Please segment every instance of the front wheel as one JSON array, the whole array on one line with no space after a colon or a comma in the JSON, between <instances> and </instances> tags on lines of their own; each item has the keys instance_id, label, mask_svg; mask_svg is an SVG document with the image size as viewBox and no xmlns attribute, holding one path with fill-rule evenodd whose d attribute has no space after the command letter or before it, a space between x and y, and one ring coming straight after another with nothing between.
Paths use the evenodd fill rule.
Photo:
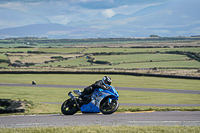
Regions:
<instances>
[{"instance_id":1,"label":"front wheel","mask_svg":"<svg viewBox=\"0 0 200 133\"><path fill-rule=\"evenodd\" d=\"M70 99L66 100L62 105L61 108L61 112L65 115L71 115L75 114L78 110L78 108L75 102L73 101L75 100Z\"/></svg>"},{"instance_id":2,"label":"front wheel","mask_svg":"<svg viewBox=\"0 0 200 133\"><path fill-rule=\"evenodd\" d=\"M118 100L116 99L112 99L110 103L109 100L111 98L107 98L103 100L100 105L100 111L104 114L111 114L115 112L118 108L119 107Z\"/></svg>"}]
</instances>

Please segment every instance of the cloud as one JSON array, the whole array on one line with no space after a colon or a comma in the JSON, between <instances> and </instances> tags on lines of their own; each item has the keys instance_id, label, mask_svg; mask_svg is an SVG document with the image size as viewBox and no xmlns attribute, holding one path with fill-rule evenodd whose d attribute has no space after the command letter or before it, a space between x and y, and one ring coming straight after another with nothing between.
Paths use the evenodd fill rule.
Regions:
<instances>
[{"instance_id":1,"label":"cloud","mask_svg":"<svg viewBox=\"0 0 200 133\"><path fill-rule=\"evenodd\" d=\"M139 5L150 4L154 4L161 3L169 1L170 0L99 0L97 1L89 1L81 2L78 4L82 7L90 9L107 9L120 7L126 5Z\"/></svg>"},{"instance_id":2,"label":"cloud","mask_svg":"<svg viewBox=\"0 0 200 133\"><path fill-rule=\"evenodd\" d=\"M103 11L102 10L102 14L106 17L109 18L115 15L115 12L111 9L107 9Z\"/></svg>"}]
</instances>

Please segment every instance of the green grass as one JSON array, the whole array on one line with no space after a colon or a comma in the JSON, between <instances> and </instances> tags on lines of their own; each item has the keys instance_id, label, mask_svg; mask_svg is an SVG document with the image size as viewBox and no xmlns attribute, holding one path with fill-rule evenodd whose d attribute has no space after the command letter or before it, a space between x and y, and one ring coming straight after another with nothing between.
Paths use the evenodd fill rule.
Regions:
<instances>
[{"instance_id":1,"label":"green grass","mask_svg":"<svg viewBox=\"0 0 200 133\"><path fill-rule=\"evenodd\" d=\"M175 51L187 51L199 53L200 52L200 48L198 47L196 48L89 48L84 51L84 53L96 53L107 52L105 53L116 52L128 53L137 52L155 52L160 51L158 52ZM86 48L2 48L1 47L0 52L19 52L36 51L40 51L50 53L77 53L81 52ZM8 46L10 47L13 46L9 44ZM53 43L52 45L54 45Z\"/></svg>"},{"instance_id":2,"label":"green grass","mask_svg":"<svg viewBox=\"0 0 200 133\"><path fill-rule=\"evenodd\" d=\"M7 68L9 64L7 63L0 63L0 67Z\"/></svg>"},{"instance_id":3,"label":"green grass","mask_svg":"<svg viewBox=\"0 0 200 133\"><path fill-rule=\"evenodd\" d=\"M0 59L7 60L7 59L6 55L2 54L0 54Z\"/></svg>"},{"instance_id":4,"label":"green grass","mask_svg":"<svg viewBox=\"0 0 200 133\"><path fill-rule=\"evenodd\" d=\"M69 98L67 94L68 94L69 91L76 90L73 88L55 88L25 87L16 87L4 86L0 86L0 90L1 92L0 97L2 98L15 99L19 99L23 100L25 99L36 102L40 103L47 102L63 102L68 98ZM144 103L151 104L149 103L156 104L199 104L200 102L200 97L199 95L191 94L180 94L168 93L152 92L126 91L118 90L120 96L119 98L119 102L122 103ZM82 88L78 88L76 89L81 89L82 91Z\"/></svg>"},{"instance_id":5,"label":"green grass","mask_svg":"<svg viewBox=\"0 0 200 133\"><path fill-rule=\"evenodd\" d=\"M69 98L69 96L67 95L69 91L75 90L75 88L57 88L35 87L18 87L4 86L0 86L0 96L1 98L17 100L24 100L33 101L34 105L33 107L29 108L26 109L26 113L30 114L31 113L61 113L60 108L61 104L42 104L46 102L48 103L55 102L61 103L65 101L65 100ZM199 95L189 94L181 94L167 93L151 92L129 91L118 90L120 96L119 99L119 103L137 103L158 104L199 104L200 102ZM130 111L148 111L149 109L158 111L165 110L200 110L200 108L198 107L175 107L167 107L169 108L164 107L160 108L156 107L142 107L128 106L130 107L124 106L120 106L119 112L127 110ZM76 88L82 90L84 89L82 88Z\"/></svg>"},{"instance_id":6,"label":"green grass","mask_svg":"<svg viewBox=\"0 0 200 133\"><path fill-rule=\"evenodd\" d=\"M138 103L155 104L199 104L200 102L200 97L197 93L197 95L189 94L182 94L168 93L152 92L148 92L130 91L124 91L118 90L119 94L120 94L119 101L121 103Z\"/></svg>"},{"instance_id":7,"label":"green grass","mask_svg":"<svg viewBox=\"0 0 200 133\"><path fill-rule=\"evenodd\" d=\"M84 57L81 57L79 58L66 60L58 62L55 62L47 64L37 65L40 66L50 66L51 65L53 67L57 67L59 65L62 67L75 66L90 65L90 63L86 61L88 60Z\"/></svg>"},{"instance_id":8,"label":"green grass","mask_svg":"<svg viewBox=\"0 0 200 133\"><path fill-rule=\"evenodd\" d=\"M2 48L1 47L0 52L9 52L7 53L12 52L23 52L32 51L35 49L33 48Z\"/></svg>"},{"instance_id":9,"label":"green grass","mask_svg":"<svg viewBox=\"0 0 200 133\"><path fill-rule=\"evenodd\" d=\"M22 46L27 47L27 44L19 43L18 43L4 44L0 43L0 47L7 48L13 47L11 48L16 47L21 47Z\"/></svg>"},{"instance_id":10,"label":"green grass","mask_svg":"<svg viewBox=\"0 0 200 133\"><path fill-rule=\"evenodd\" d=\"M116 52L129 53L136 52L155 52L160 51L158 52L174 51L183 51L198 52L196 53L200 52L200 48L199 47L197 48L89 48L85 51L83 52L86 53L96 53L107 52L105 53Z\"/></svg>"},{"instance_id":11,"label":"green grass","mask_svg":"<svg viewBox=\"0 0 200 133\"><path fill-rule=\"evenodd\" d=\"M194 61L195 60L191 60L189 61L169 61L155 62L151 62L135 63L126 63L111 65L97 65L81 67L79 68L121 68L125 69L142 68L151 68L158 67L156 68L163 67L167 68L173 67L171 68L179 67L186 68L184 67L193 68L199 68L200 64L200 62Z\"/></svg>"},{"instance_id":12,"label":"green grass","mask_svg":"<svg viewBox=\"0 0 200 133\"><path fill-rule=\"evenodd\" d=\"M178 60L186 60L190 59L188 57L184 55L180 55L166 54L132 54L130 55L108 55L96 56L92 56L96 59L94 60L99 60L108 61L112 63L117 63L130 62L134 62L149 61L147 62L154 61L168 61L175 60L173 61Z\"/></svg>"},{"instance_id":13,"label":"green grass","mask_svg":"<svg viewBox=\"0 0 200 133\"><path fill-rule=\"evenodd\" d=\"M44 63L45 61L56 60L51 58L51 57L56 56L62 56L64 58L70 57L74 57L78 55L74 54L69 54L65 55L57 54L16 54L13 56L14 55L9 56L11 63L13 63L17 60L20 60L21 62L28 63ZM57 62L58 65L60 62ZM46 65L45 63L44 66ZM50 63L49 65L51 65Z\"/></svg>"},{"instance_id":14,"label":"green grass","mask_svg":"<svg viewBox=\"0 0 200 133\"><path fill-rule=\"evenodd\" d=\"M198 106L128 106L120 105L117 111L118 112L147 112L151 111L149 112L156 111L200 111L200 107Z\"/></svg>"},{"instance_id":15,"label":"green grass","mask_svg":"<svg viewBox=\"0 0 200 133\"><path fill-rule=\"evenodd\" d=\"M3 133L8 133L12 132L17 133L48 133L87 133L85 132L90 133L196 133L200 132L200 127L196 126L123 126L104 126L94 125L92 126L74 126L56 127L38 127L20 128L0 128L0 132Z\"/></svg>"},{"instance_id":16,"label":"green grass","mask_svg":"<svg viewBox=\"0 0 200 133\"><path fill-rule=\"evenodd\" d=\"M106 75L100 74L1 74L0 77L0 82L3 83L18 83L31 84L31 80L35 80L37 84L45 84L64 85L85 85L85 86L93 84L95 81L100 80L104 76ZM140 76L141 77L136 76L120 75L107 75L111 77L113 81L112 85L116 87L130 87L151 88L156 88L171 89L192 90L200 90L200 84L199 80L181 79L152 77Z\"/></svg>"},{"instance_id":17,"label":"green grass","mask_svg":"<svg viewBox=\"0 0 200 133\"><path fill-rule=\"evenodd\" d=\"M79 53L83 51L85 49L83 48L38 48L37 51L40 51L50 53Z\"/></svg>"},{"instance_id":18,"label":"green grass","mask_svg":"<svg viewBox=\"0 0 200 133\"><path fill-rule=\"evenodd\" d=\"M67 94L68 94L68 92L73 90L74 89L66 88L51 88L29 87L16 87L4 86L0 86L0 92L1 92L0 96L1 98L12 99L19 99L23 100L26 99L30 101L33 101L38 103L49 102L63 102L68 98L69 98Z\"/></svg>"}]
</instances>

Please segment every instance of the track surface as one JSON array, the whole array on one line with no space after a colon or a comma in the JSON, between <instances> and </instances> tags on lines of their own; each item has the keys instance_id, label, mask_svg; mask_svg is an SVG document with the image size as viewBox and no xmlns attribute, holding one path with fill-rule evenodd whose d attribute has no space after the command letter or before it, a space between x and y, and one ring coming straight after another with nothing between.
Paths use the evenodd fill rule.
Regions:
<instances>
[{"instance_id":1,"label":"track surface","mask_svg":"<svg viewBox=\"0 0 200 133\"><path fill-rule=\"evenodd\" d=\"M168 111L170 112L156 112L144 113L146 112L140 113L115 113L110 115L96 114L77 114L70 116L61 115L57 114L49 115L39 115L17 116L1 116L0 119L0 127L8 127L12 128L23 127L54 126L66 126L97 125L111 126L124 125L136 125L140 126L151 125L171 125L192 126L200 126L200 111L192 112L191 112L190 112Z\"/></svg>"}]
</instances>

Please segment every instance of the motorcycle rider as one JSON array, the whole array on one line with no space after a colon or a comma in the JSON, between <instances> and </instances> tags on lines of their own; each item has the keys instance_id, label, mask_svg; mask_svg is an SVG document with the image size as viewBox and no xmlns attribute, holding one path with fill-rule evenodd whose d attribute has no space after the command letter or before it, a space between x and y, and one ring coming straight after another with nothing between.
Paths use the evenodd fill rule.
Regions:
<instances>
[{"instance_id":1,"label":"motorcycle rider","mask_svg":"<svg viewBox=\"0 0 200 133\"><path fill-rule=\"evenodd\" d=\"M102 80L99 80L97 81L93 84L83 89L85 90L81 93L80 98L83 98L85 94L86 95L93 93L95 89L100 88L105 90L109 90L111 88L107 85L111 85L112 80L111 79L110 77L106 76L104 76Z\"/></svg>"}]
</instances>

